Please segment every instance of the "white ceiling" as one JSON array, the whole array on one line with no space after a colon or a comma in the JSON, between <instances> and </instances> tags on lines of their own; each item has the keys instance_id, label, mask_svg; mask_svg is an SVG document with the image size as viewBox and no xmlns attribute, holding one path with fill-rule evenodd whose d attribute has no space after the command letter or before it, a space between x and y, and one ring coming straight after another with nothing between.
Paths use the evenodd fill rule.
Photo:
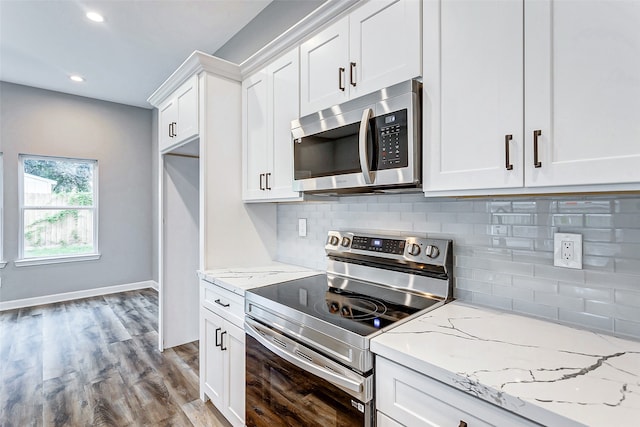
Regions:
<instances>
[{"instance_id":1,"label":"white ceiling","mask_svg":"<svg viewBox=\"0 0 640 427\"><path fill-rule=\"evenodd\" d=\"M212 54L257 15L272 0L0 0L0 80L15 83L141 107L151 108L146 99L195 49ZM105 16L105 23L93 23L84 16L90 10L99 12ZM87 81L75 84L68 78L72 73L82 75Z\"/></svg>"}]
</instances>

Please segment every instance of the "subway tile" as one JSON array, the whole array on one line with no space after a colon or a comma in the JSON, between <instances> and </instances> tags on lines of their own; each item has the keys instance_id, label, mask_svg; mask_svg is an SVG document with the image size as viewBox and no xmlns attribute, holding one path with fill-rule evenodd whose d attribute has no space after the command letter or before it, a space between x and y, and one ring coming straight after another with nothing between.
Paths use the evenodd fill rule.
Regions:
<instances>
[{"instance_id":1,"label":"subway tile","mask_svg":"<svg viewBox=\"0 0 640 427\"><path fill-rule=\"evenodd\" d=\"M501 213L512 212L512 201L499 201L489 201L485 202L485 206L486 212L495 213Z\"/></svg>"},{"instance_id":2,"label":"subway tile","mask_svg":"<svg viewBox=\"0 0 640 427\"><path fill-rule=\"evenodd\" d=\"M602 228L613 228L614 223L613 214L586 214L585 217L585 227Z\"/></svg>"},{"instance_id":3,"label":"subway tile","mask_svg":"<svg viewBox=\"0 0 640 427\"><path fill-rule=\"evenodd\" d=\"M512 236L511 225L491 225L479 224L474 227L475 234L484 234L492 236L504 236L502 237Z\"/></svg>"},{"instance_id":4,"label":"subway tile","mask_svg":"<svg viewBox=\"0 0 640 427\"><path fill-rule=\"evenodd\" d=\"M610 243L615 241L615 234L614 230L610 229L601 229L579 228L571 229L573 228L563 228L563 233L571 233L582 234L583 238L583 242L608 242Z\"/></svg>"},{"instance_id":5,"label":"subway tile","mask_svg":"<svg viewBox=\"0 0 640 427\"><path fill-rule=\"evenodd\" d=\"M512 281L514 287L535 290L545 292L550 292L550 293L558 291L558 281L537 278L529 277L517 276L513 276Z\"/></svg>"},{"instance_id":6,"label":"subway tile","mask_svg":"<svg viewBox=\"0 0 640 427\"><path fill-rule=\"evenodd\" d=\"M427 221L427 217L426 213L422 213L410 211L406 212L401 212L400 214L400 218L402 221L420 223L424 223Z\"/></svg>"},{"instance_id":7,"label":"subway tile","mask_svg":"<svg viewBox=\"0 0 640 427\"><path fill-rule=\"evenodd\" d=\"M588 287L582 285L560 282L558 289L559 294L561 295L598 301L609 302L613 301L613 293L612 289Z\"/></svg>"},{"instance_id":8,"label":"subway tile","mask_svg":"<svg viewBox=\"0 0 640 427\"><path fill-rule=\"evenodd\" d=\"M473 235L473 228L474 230L473 224L467 224L447 223L443 223L441 229L442 233L450 233L455 235L459 234L464 235Z\"/></svg>"},{"instance_id":9,"label":"subway tile","mask_svg":"<svg viewBox=\"0 0 640 427\"><path fill-rule=\"evenodd\" d=\"M640 275L632 275L616 273L612 274L607 272L603 272L586 270L585 275L586 282L588 285L602 287L622 289L633 290L640 290Z\"/></svg>"},{"instance_id":10,"label":"subway tile","mask_svg":"<svg viewBox=\"0 0 640 427\"><path fill-rule=\"evenodd\" d=\"M552 239L554 232L554 228L550 227L534 226L530 226L512 225L513 237L539 238L543 238Z\"/></svg>"},{"instance_id":11,"label":"subway tile","mask_svg":"<svg viewBox=\"0 0 640 427\"><path fill-rule=\"evenodd\" d=\"M471 301L472 299L473 292L463 289L458 288L454 288L453 291L453 297L458 300L463 301Z\"/></svg>"},{"instance_id":12,"label":"subway tile","mask_svg":"<svg viewBox=\"0 0 640 427\"><path fill-rule=\"evenodd\" d=\"M534 250L534 241L530 239L519 238L511 237L492 237L492 246L495 247L514 249L518 249L522 250L525 249Z\"/></svg>"},{"instance_id":13,"label":"subway tile","mask_svg":"<svg viewBox=\"0 0 640 427\"><path fill-rule=\"evenodd\" d=\"M492 224L503 224L526 225L531 225L533 222L533 217L531 214L513 213L492 213Z\"/></svg>"},{"instance_id":14,"label":"subway tile","mask_svg":"<svg viewBox=\"0 0 640 427\"><path fill-rule=\"evenodd\" d=\"M420 192L419 193L409 194L405 194L401 195L400 200L404 203L410 203L412 204L424 202L426 200L424 194L425 193ZM376 197L378 197L378 199L385 197L384 195L381 195Z\"/></svg>"},{"instance_id":15,"label":"subway tile","mask_svg":"<svg viewBox=\"0 0 640 427\"><path fill-rule=\"evenodd\" d=\"M400 203L391 203L389 204L390 206L389 210L395 212L411 212L413 209L413 205L414 204L410 203L398 202Z\"/></svg>"},{"instance_id":16,"label":"subway tile","mask_svg":"<svg viewBox=\"0 0 640 427\"><path fill-rule=\"evenodd\" d=\"M534 243L534 247L536 251L544 252L553 253L554 249L554 240L552 239L536 239Z\"/></svg>"},{"instance_id":17,"label":"subway tile","mask_svg":"<svg viewBox=\"0 0 640 427\"><path fill-rule=\"evenodd\" d=\"M553 215L549 213L536 213L538 214L533 214L533 219L532 224L538 226L543 226L552 227L553 225ZM554 228L557 230L557 227Z\"/></svg>"},{"instance_id":18,"label":"subway tile","mask_svg":"<svg viewBox=\"0 0 640 427\"><path fill-rule=\"evenodd\" d=\"M512 257L512 251L509 249L486 247L472 246L471 256L488 259L494 259L504 261L510 261ZM457 246L454 241L454 252Z\"/></svg>"},{"instance_id":19,"label":"subway tile","mask_svg":"<svg viewBox=\"0 0 640 427\"><path fill-rule=\"evenodd\" d=\"M495 284L492 284L492 294L501 297L533 302L534 295L534 291L532 289L522 288L511 286Z\"/></svg>"},{"instance_id":20,"label":"subway tile","mask_svg":"<svg viewBox=\"0 0 640 427\"><path fill-rule=\"evenodd\" d=\"M441 210L441 206L439 202L427 201L422 201L424 202L419 202L413 203L413 211L418 212L440 212Z\"/></svg>"},{"instance_id":21,"label":"subway tile","mask_svg":"<svg viewBox=\"0 0 640 427\"><path fill-rule=\"evenodd\" d=\"M640 310L636 307L627 306L619 304L615 304L598 301L586 301L586 312L589 313L607 317L616 318L629 321L640 322Z\"/></svg>"},{"instance_id":22,"label":"subway tile","mask_svg":"<svg viewBox=\"0 0 640 427\"><path fill-rule=\"evenodd\" d=\"M449 201L447 202L441 202L441 212L473 212L473 201Z\"/></svg>"},{"instance_id":23,"label":"subway tile","mask_svg":"<svg viewBox=\"0 0 640 427\"><path fill-rule=\"evenodd\" d=\"M585 274L583 270L569 269L560 267L541 265L535 265L534 275L539 278L556 280L574 283L585 283Z\"/></svg>"},{"instance_id":24,"label":"subway tile","mask_svg":"<svg viewBox=\"0 0 640 427\"><path fill-rule=\"evenodd\" d=\"M614 201L615 213L631 213L640 214L640 198L622 198Z\"/></svg>"},{"instance_id":25,"label":"subway tile","mask_svg":"<svg viewBox=\"0 0 640 427\"><path fill-rule=\"evenodd\" d=\"M551 265L553 264L553 253L549 252L545 252L536 250L514 250L512 255L513 261L520 262L540 264Z\"/></svg>"},{"instance_id":26,"label":"subway tile","mask_svg":"<svg viewBox=\"0 0 640 427\"><path fill-rule=\"evenodd\" d=\"M544 212L548 212L547 208L545 208L545 204L542 200L538 201L531 200L533 201L512 201L512 211L519 213L531 213Z\"/></svg>"},{"instance_id":27,"label":"subway tile","mask_svg":"<svg viewBox=\"0 0 640 427\"><path fill-rule=\"evenodd\" d=\"M448 223L453 223L457 222L457 216L456 214L437 212L428 212L427 215L427 220L431 222Z\"/></svg>"},{"instance_id":28,"label":"subway tile","mask_svg":"<svg viewBox=\"0 0 640 427\"><path fill-rule=\"evenodd\" d=\"M470 279L462 278L454 278L455 283L455 287L460 289L487 294L491 294L491 285L487 283Z\"/></svg>"},{"instance_id":29,"label":"subway tile","mask_svg":"<svg viewBox=\"0 0 640 427\"><path fill-rule=\"evenodd\" d=\"M618 319L614 319L614 333L617 335L634 338L635 339L640 339L640 322L634 322Z\"/></svg>"},{"instance_id":30,"label":"subway tile","mask_svg":"<svg viewBox=\"0 0 640 427\"><path fill-rule=\"evenodd\" d=\"M630 274L640 275L640 262L638 259L634 259L616 258L615 261L615 270L617 273Z\"/></svg>"},{"instance_id":31,"label":"subway tile","mask_svg":"<svg viewBox=\"0 0 640 427\"><path fill-rule=\"evenodd\" d=\"M584 226L584 216L581 214L552 214L552 225L560 228L565 227L580 227Z\"/></svg>"},{"instance_id":32,"label":"subway tile","mask_svg":"<svg viewBox=\"0 0 640 427\"><path fill-rule=\"evenodd\" d=\"M500 272L484 270L473 270L472 277L475 280L489 283L493 284L506 285L511 285L512 277L511 275L505 274Z\"/></svg>"},{"instance_id":33,"label":"subway tile","mask_svg":"<svg viewBox=\"0 0 640 427\"><path fill-rule=\"evenodd\" d=\"M614 207L613 201L607 200L565 200L563 201L558 201L558 212L563 213L571 212L590 213L609 213L613 212Z\"/></svg>"},{"instance_id":34,"label":"subway tile","mask_svg":"<svg viewBox=\"0 0 640 427\"><path fill-rule=\"evenodd\" d=\"M615 241L619 242L634 243L640 243L640 229L615 229L614 231L615 237Z\"/></svg>"},{"instance_id":35,"label":"subway tile","mask_svg":"<svg viewBox=\"0 0 640 427\"><path fill-rule=\"evenodd\" d=\"M437 222L414 222L413 227L413 231L421 233L439 233L442 231L441 224Z\"/></svg>"},{"instance_id":36,"label":"subway tile","mask_svg":"<svg viewBox=\"0 0 640 427\"><path fill-rule=\"evenodd\" d=\"M498 309L512 311L512 299L507 297L492 295L483 294L483 293L474 292L472 296L471 302L481 305Z\"/></svg>"},{"instance_id":37,"label":"subway tile","mask_svg":"<svg viewBox=\"0 0 640 427\"><path fill-rule=\"evenodd\" d=\"M613 258L593 256L583 256L583 269L596 270L614 272L615 268L615 262Z\"/></svg>"},{"instance_id":38,"label":"subway tile","mask_svg":"<svg viewBox=\"0 0 640 427\"><path fill-rule=\"evenodd\" d=\"M640 308L640 287L639 290L635 291L616 289L614 293L615 302L619 304L633 306Z\"/></svg>"},{"instance_id":39,"label":"subway tile","mask_svg":"<svg viewBox=\"0 0 640 427\"><path fill-rule=\"evenodd\" d=\"M613 333L613 318L582 312L576 312L569 310L559 309L559 320L571 324L581 327L586 327Z\"/></svg>"},{"instance_id":40,"label":"subway tile","mask_svg":"<svg viewBox=\"0 0 640 427\"><path fill-rule=\"evenodd\" d=\"M519 299L513 299L513 310L517 312L548 319L557 320L558 318L558 308L556 307L543 305L527 301L517 300ZM524 330L523 333L527 333Z\"/></svg>"},{"instance_id":41,"label":"subway tile","mask_svg":"<svg viewBox=\"0 0 640 427\"><path fill-rule=\"evenodd\" d=\"M585 303L583 299L578 297L562 295L555 293L542 292L536 290L534 293L534 302L541 305L552 306L573 311L582 312L585 308Z\"/></svg>"},{"instance_id":42,"label":"subway tile","mask_svg":"<svg viewBox=\"0 0 640 427\"><path fill-rule=\"evenodd\" d=\"M349 209L349 205L345 203L336 203L331 206L331 211L334 212L348 211Z\"/></svg>"},{"instance_id":43,"label":"subway tile","mask_svg":"<svg viewBox=\"0 0 640 427\"><path fill-rule=\"evenodd\" d=\"M461 223L478 224L487 224L491 222L491 214L485 213L457 213L457 221Z\"/></svg>"},{"instance_id":44,"label":"subway tile","mask_svg":"<svg viewBox=\"0 0 640 427\"><path fill-rule=\"evenodd\" d=\"M474 270L465 268L458 267L454 267L454 277L472 279Z\"/></svg>"},{"instance_id":45,"label":"subway tile","mask_svg":"<svg viewBox=\"0 0 640 427\"><path fill-rule=\"evenodd\" d=\"M604 256L611 257L618 256L622 256L622 245L618 243L605 243L583 242L583 254L587 255Z\"/></svg>"}]
</instances>

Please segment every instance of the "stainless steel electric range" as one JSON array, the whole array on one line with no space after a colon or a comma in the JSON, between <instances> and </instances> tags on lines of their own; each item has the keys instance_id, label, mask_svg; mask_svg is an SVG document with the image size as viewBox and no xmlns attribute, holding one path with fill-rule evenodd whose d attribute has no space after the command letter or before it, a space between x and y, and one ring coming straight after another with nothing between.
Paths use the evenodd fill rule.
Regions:
<instances>
[{"instance_id":1,"label":"stainless steel electric range","mask_svg":"<svg viewBox=\"0 0 640 427\"><path fill-rule=\"evenodd\" d=\"M325 247L328 259L327 273L254 289L247 291L245 303L246 359L246 426L372 426L374 422L374 362L369 340L393 327L446 303L452 296L452 241L448 240L409 236L394 236L371 233L329 231Z\"/></svg>"}]
</instances>

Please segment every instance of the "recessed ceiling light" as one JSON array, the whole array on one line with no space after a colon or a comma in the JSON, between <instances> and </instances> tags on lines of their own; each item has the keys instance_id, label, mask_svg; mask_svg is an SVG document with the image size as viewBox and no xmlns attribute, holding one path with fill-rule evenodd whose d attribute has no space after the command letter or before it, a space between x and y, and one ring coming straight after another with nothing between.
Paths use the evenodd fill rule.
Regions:
<instances>
[{"instance_id":1,"label":"recessed ceiling light","mask_svg":"<svg viewBox=\"0 0 640 427\"><path fill-rule=\"evenodd\" d=\"M100 14L96 12L87 12L86 15L87 18L92 21L97 22L104 22L104 17Z\"/></svg>"},{"instance_id":2,"label":"recessed ceiling light","mask_svg":"<svg viewBox=\"0 0 640 427\"><path fill-rule=\"evenodd\" d=\"M82 76L78 75L72 75L69 77L72 81L77 82L84 82L85 80Z\"/></svg>"}]
</instances>

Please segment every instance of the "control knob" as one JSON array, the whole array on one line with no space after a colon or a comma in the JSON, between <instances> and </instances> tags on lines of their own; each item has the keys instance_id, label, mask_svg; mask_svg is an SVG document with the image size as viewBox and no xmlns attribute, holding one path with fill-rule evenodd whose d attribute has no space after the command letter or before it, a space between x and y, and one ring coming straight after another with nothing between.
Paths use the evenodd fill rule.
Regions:
<instances>
[{"instance_id":1,"label":"control knob","mask_svg":"<svg viewBox=\"0 0 640 427\"><path fill-rule=\"evenodd\" d=\"M345 247L349 247L350 244L352 240L347 237L343 237L342 240L341 245Z\"/></svg>"},{"instance_id":2,"label":"control knob","mask_svg":"<svg viewBox=\"0 0 640 427\"><path fill-rule=\"evenodd\" d=\"M408 254L412 256L416 256L420 254L421 249L419 245L414 243L412 244L410 244L408 248Z\"/></svg>"},{"instance_id":3,"label":"control knob","mask_svg":"<svg viewBox=\"0 0 640 427\"><path fill-rule=\"evenodd\" d=\"M333 235L329 236L329 245L336 246L339 244L339 239L337 236Z\"/></svg>"},{"instance_id":4,"label":"control knob","mask_svg":"<svg viewBox=\"0 0 640 427\"><path fill-rule=\"evenodd\" d=\"M432 245L428 245L425 249L425 255L430 258L437 258L440 252L439 251L438 247Z\"/></svg>"}]
</instances>

